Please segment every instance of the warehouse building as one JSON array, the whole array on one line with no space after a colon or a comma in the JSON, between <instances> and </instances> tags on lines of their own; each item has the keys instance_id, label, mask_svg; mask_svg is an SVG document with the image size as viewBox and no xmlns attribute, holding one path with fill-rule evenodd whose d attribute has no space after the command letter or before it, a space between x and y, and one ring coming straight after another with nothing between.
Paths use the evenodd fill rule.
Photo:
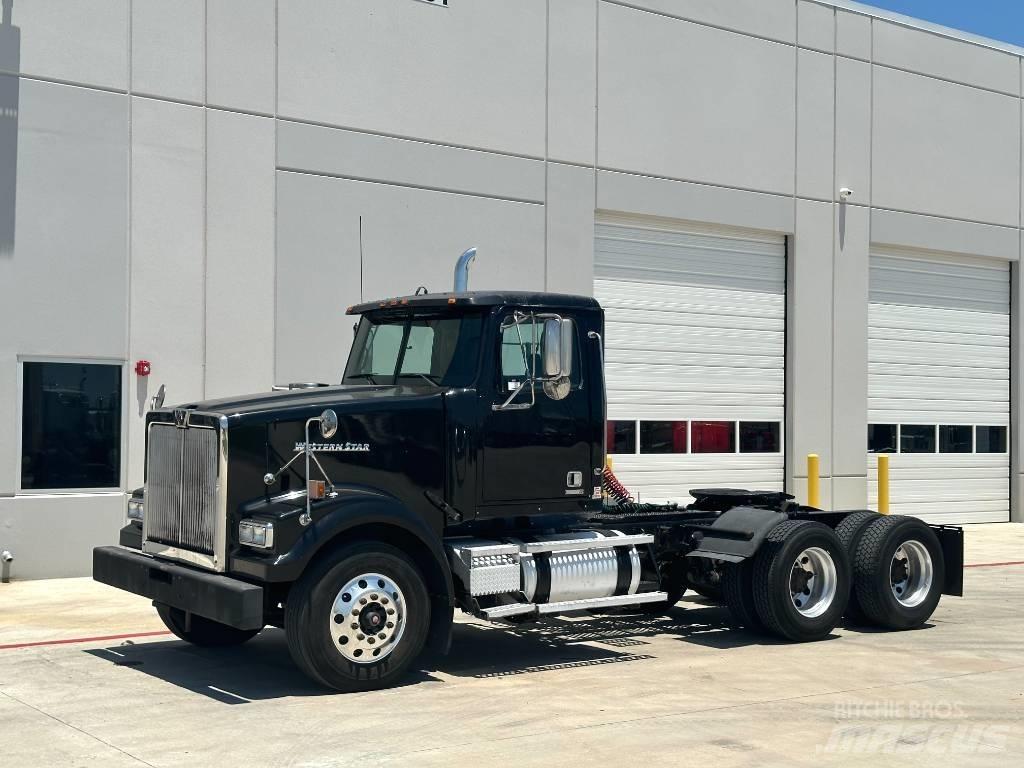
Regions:
<instances>
[{"instance_id":1,"label":"warehouse building","mask_svg":"<svg viewBox=\"0 0 1024 768\"><path fill-rule=\"evenodd\" d=\"M352 334L345 307L364 299L449 288L454 259L468 245L479 247L471 287L594 293L607 308L608 443L620 478L644 500L685 499L687 489L705 485L754 486L806 494L806 454L820 454L824 505L848 509L875 503L875 456L891 454L893 510L945 523L1021 520L1021 395L1022 50L845 1L793 0L435 0L179 0L3 0L0 60L0 549L12 552L14 578L86 574L92 546L114 541L124 516L124 492L143 482L145 413L162 386L169 404L262 390L296 381L338 382Z\"/></svg>"}]
</instances>

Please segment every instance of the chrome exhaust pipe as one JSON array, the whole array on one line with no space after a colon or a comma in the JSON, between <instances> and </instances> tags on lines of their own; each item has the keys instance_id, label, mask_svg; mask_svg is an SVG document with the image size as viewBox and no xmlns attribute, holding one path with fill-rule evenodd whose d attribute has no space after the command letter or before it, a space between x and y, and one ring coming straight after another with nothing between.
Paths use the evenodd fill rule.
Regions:
<instances>
[{"instance_id":1,"label":"chrome exhaust pipe","mask_svg":"<svg viewBox=\"0 0 1024 768\"><path fill-rule=\"evenodd\" d=\"M464 252L459 258L455 267L454 274L454 292L464 292L468 290L468 276L470 264L475 260L477 253L477 247L471 247Z\"/></svg>"}]
</instances>

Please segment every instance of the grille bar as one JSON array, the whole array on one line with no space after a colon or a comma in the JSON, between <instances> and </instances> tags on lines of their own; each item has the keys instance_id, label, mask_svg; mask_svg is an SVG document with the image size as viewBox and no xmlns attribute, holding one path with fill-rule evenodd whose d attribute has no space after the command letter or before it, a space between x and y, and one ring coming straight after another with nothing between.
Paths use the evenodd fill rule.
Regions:
<instances>
[{"instance_id":1,"label":"grille bar","mask_svg":"<svg viewBox=\"0 0 1024 768\"><path fill-rule=\"evenodd\" d=\"M206 555L215 556L218 507L218 433L216 429L190 427L183 429L170 424L154 423L150 431L145 516L146 539Z\"/></svg>"}]
</instances>

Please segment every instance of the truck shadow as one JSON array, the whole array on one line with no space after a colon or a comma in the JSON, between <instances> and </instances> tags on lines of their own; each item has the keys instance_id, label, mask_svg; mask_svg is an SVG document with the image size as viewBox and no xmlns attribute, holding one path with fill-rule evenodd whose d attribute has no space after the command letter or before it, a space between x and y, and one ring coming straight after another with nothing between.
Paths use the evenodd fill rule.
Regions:
<instances>
[{"instance_id":1,"label":"truck shadow","mask_svg":"<svg viewBox=\"0 0 1024 768\"><path fill-rule=\"evenodd\" d=\"M441 682L430 671L454 676L481 679L505 677L590 666L645 661L656 657L643 651L653 637L669 637L687 643L722 649L753 645L770 645L779 642L731 626L726 608L693 598L660 615L581 615L550 618L541 623L517 625L472 621L455 624L451 653L446 656L426 656L420 670L405 677L401 686ZM199 648L177 640L139 642L86 650L89 655L229 705L294 696L307 697L333 693L308 680L290 660L283 630L269 628L241 647L226 649Z\"/></svg>"}]
</instances>

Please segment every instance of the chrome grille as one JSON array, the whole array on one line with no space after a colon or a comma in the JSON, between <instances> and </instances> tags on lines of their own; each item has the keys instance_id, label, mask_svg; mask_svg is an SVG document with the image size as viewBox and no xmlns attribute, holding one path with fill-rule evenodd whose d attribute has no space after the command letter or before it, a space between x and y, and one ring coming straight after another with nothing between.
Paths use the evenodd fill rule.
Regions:
<instances>
[{"instance_id":1,"label":"chrome grille","mask_svg":"<svg viewBox=\"0 0 1024 768\"><path fill-rule=\"evenodd\" d=\"M153 423L149 436L145 509L145 540L185 549L192 552L215 556L218 507L218 433L216 429L191 427L182 429L169 424Z\"/></svg>"}]
</instances>

